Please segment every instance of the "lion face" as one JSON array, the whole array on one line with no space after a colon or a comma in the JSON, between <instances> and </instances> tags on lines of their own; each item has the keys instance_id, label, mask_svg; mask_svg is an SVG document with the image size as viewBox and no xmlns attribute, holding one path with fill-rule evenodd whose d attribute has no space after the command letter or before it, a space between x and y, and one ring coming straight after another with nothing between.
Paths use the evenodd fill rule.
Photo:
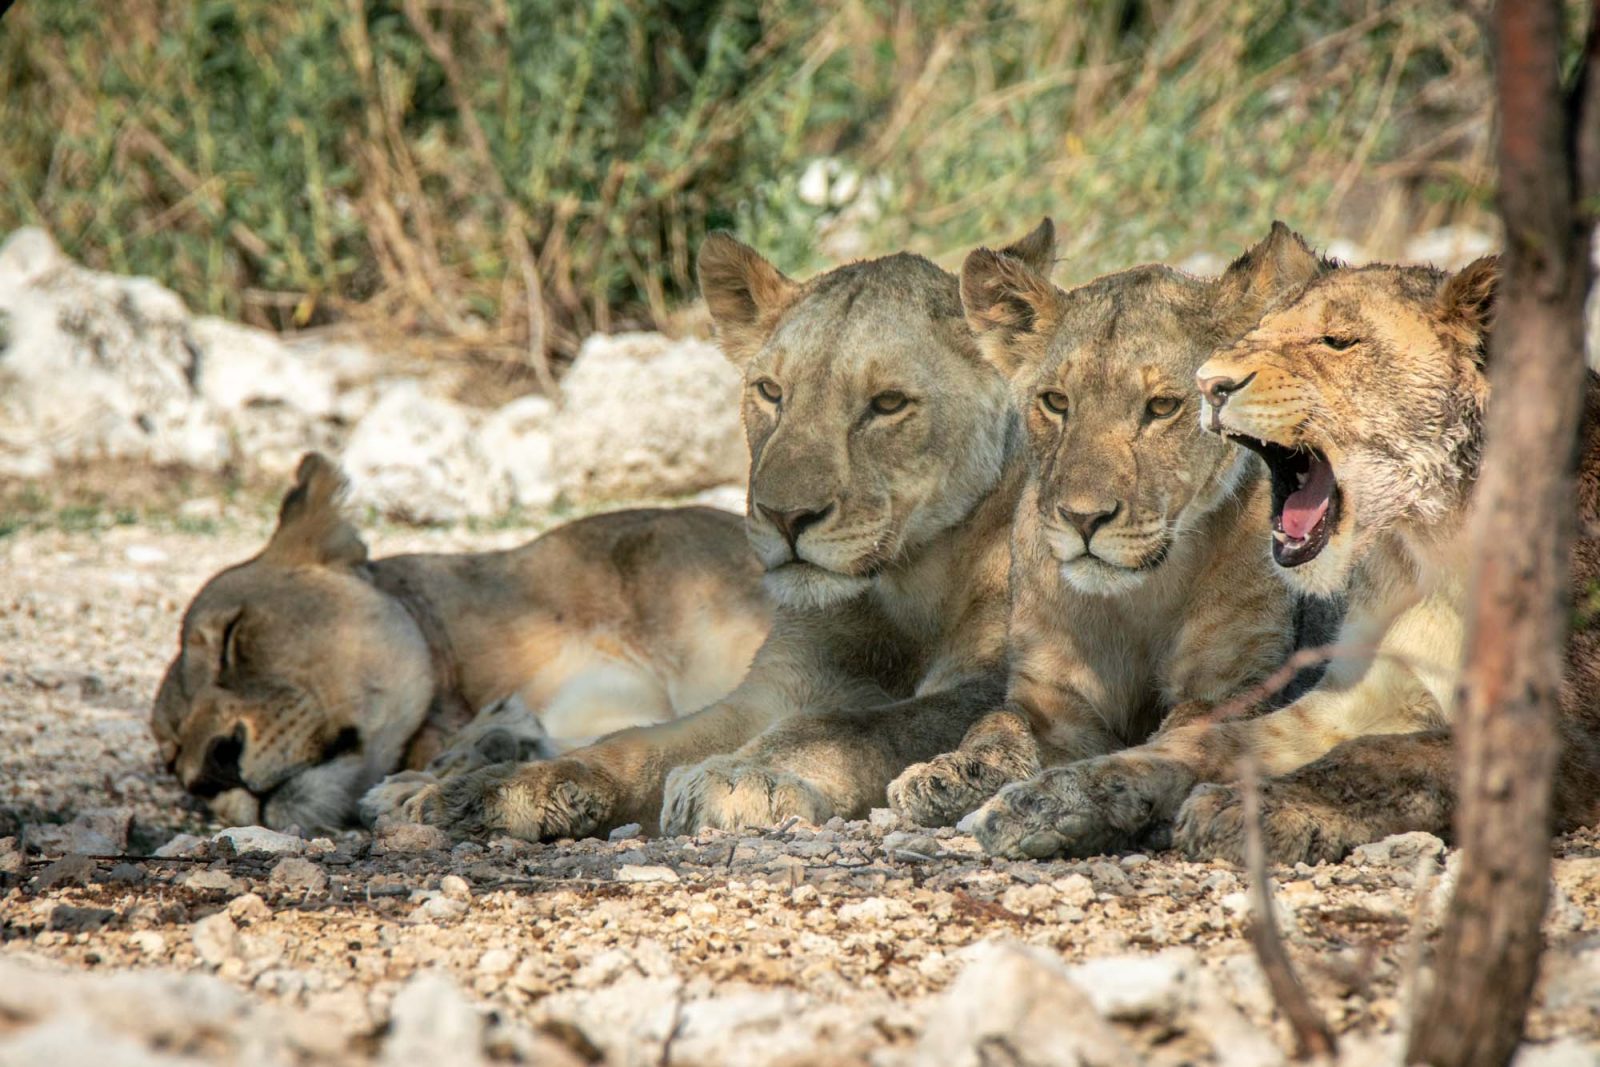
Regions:
<instances>
[{"instance_id":1,"label":"lion face","mask_svg":"<svg viewBox=\"0 0 1600 1067\"><path fill-rule=\"evenodd\" d=\"M904 254L844 266L802 284L790 281L749 248L720 233L709 238L698 257L701 283L726 354L745 371L743 418L751 454L747 534L766 571L767 588L779 603L809 609L835 604L864 592L877 576L964 518L1000 477L1012 424L1003 383L981 359L962 317L956 279L922 258Z\"/></svg>"},{"instance_id":2,"label":"lion face","mask_svg":"<svg viewBox=\"0 0 1600 1067\"><path fill-rule=\"evenodd\" d=\"M1026 424L1038 525L1068 584L1084 594L1117 595L1134 591L1162 566L1178 541L1233 491L1254 461L1204 433L1193 418L1199 402L1191 386L1195 370L1221 339L1246 327L1264 304L1321 269L1321 262L1288 230L1278 231L1235 263L1221 279L1199 279L1165 267L1146 266L1110 275L1068 292L1003 250L973 252L962 273L962 295L971 324L990 359L1011 378L1014 400Z\"/></svg>"},{"instance_id":3,"label":"lion face","mask_svg":"<svg viewBox=\"0 0 1600 1067\"><path fill-rule=\"evenodd\" d=\"M152 725L162 754L187 790L206 798L226 821L314 831L339 827L353 816L355 797L400 763L407 742L423 723L433 692L428 650L420 630L401 604L375 589L362 573L366 547L336 509L343 479L320 455L302 462L297 484L284 501L277 530L261 554L212 578L189 606L182 623L179 653L167 670L155 702Z\"/></svg>"},{"instance_id":4,"label":"lion face","mask_svg":"<svg viewBox=\"0 0 1600 1067\"><path fill-rule=\"evenodd\" d=\"M1483 361L1498 262L1487 257L1448 277L1432 268L1377 266L1338 269L1313 282L1291 302L1266 315L1255 329L1210 357L1195 375L1205 402L1200 418L1207 429L1263 456L1273 483L1273 558L1295 586L1323 596L1343 590L1353 566L1386 530L1415 535L1460 511L1478 464L1487 383Z\"/></svg>"}]
</instances>

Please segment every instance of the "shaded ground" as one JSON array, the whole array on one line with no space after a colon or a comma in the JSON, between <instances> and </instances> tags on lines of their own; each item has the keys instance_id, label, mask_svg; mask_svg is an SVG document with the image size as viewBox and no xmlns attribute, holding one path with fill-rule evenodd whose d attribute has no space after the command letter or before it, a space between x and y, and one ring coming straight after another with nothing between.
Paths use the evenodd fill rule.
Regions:
<instances>
[{"instance_id":1,"label":"shaded ground","mask_svg":"<svg viewBox=\"0 0 1600 1067\"><path fill-rule=\"evenodd\" d=\"M530 846L507 840L455 846L413 827L375 841L360 832L307 844L265 836L228 843L160 769L144 721L185 602L206 575L255 551L268 529L265 509L208 503L183 521L34 523L0 538L0 832L44 846L44 853L0 849L0 1062L41 1062L80 995L113 1044L150 1056L103 1063L350 1063L381 1062L852 1063L1066 1062L1073 1043L996 1060L985 1019L1022 1033L1041 1022L1159 1063L1276 1063L1287 1045L1243 938L1244 883L1235 869L1140 854L1072 864L989 861L968 836L898 826L886 811L868 822L782 828L774 833ZM1416 834L1368 850L1346 865L1278 871L1284 928L1317 1002L1347 1037L1347 1062L1374 1062L1404 1014L1418 915L1430 932L1450 880L1433 841ZM1560 841L1547 966L1523 1064L1597 1063L1600 1049L1600 837L1588 833ZM169 858L66 858L66 822L102 808L133 817L129 853L145 853L183 831L203 838ZM375 532L375 551L504 547L531 536L530 529ZM992 947L997 940L1040 946L1076 970ZM38 969L100 974L138 970L137 978L45 978ZM210 975L160 979L146 968Z\"/></svg>"}]
</instances>

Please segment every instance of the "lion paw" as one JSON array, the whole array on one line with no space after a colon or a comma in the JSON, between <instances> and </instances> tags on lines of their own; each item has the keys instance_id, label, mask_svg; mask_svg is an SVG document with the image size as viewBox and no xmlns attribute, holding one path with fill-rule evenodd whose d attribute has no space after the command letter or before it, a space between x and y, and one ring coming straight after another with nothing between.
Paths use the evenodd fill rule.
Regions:
<instances>
[{"instance_id":1,"label":"lion paw","mask_svg":"<svg viewBox=\"0 0 1600 1067\"><path fill-rule=\"evenodd\" d=\"M1192 775L1182 766L1167 760L1113 756L1092 759L1045 771L1030 780L1005 787L973 815L972 828L980 843L991 854L1012 858L1083 857L1135 846L1166 817L1192 784Z\"/></svg>"},{"instance_id":2,"label":"lion paw","mask_svg":"<svg viewBox=\"0 0 1600 1067\"><path fill-rule=\"evenodd\" d=\"M260 801L256 796L243 788L236 788L220 793L208 801L208 806L219 821L228 826L246 826L257 825L262 822Z\"/></svg>"},{"instance_id":3,"label":"lion paw","mask_svg":"<svg viewBox=\"0 0 1600 1067\"><path fill-rule=\"evenodd\" d=\"M696 765L673 769L667 780L661 820L662 833L669 835L692 834L705 827L729 830L774 826L794 815L818 825L834 815L833 805L810 782L761 762L728 755L712 757Z\"/></svg>"},{"instance_id":4,"label":"lion paw","mask_svg":"<svg viewBox=\"0 0 1600 1067\"><path fill-rule=\"evenodd\" d=\"M516 694L484 707L452 740L451 744L428 763L427 771L441 779L499 763L524 762L549 757L549 737L539 719Z\"/></svg>"},{"instance_id":5,"label":"lion paw","mask_svg":"<svg viewBox=\"0 0 1600 1067\"><path fill-rule=\"evenodd\" d=\"M572 759L526 764L507 763L487 767L423 785L398 804L398 820L436 825L455 838L479 838L502 832L531 842L594 836L608 830L615 805L615 791L606 777L591 767Z\"/></svg>"},{"instance_id":6,"label":"lion paw","mask_svg":"<svg viewBox=\"0 0 1600 1067\"><path fill-rule=\"evenodd\" d=\"M888 804L899 815L917 825L930 827L953 825L1019 777L1004 768L971 752L957 750L908 767L888 787Z\"/></svg>"},{"instance_id":7,"label":"lion paw","mask_svg":"<svg viewBox=\"0 0 1600 1067\"><path fill-rule=\"evenodd\" d=\"M363 825L375 830L392 825L418 821L413 817L415 800L419 795L437 784L438 778L431 773L422 771L407 771L388 776L365 792L358 802L358 814Z\"/></svg>"},{"instance_id":8,"label":"lion paw","mask_svg":"<svg viewBox=\"0 0 1600 1067\"><path fill-rule=\"evenodd\" d=\"M1261 812L1263 850L1268 864L1290 866L1298 863L1337 862L1361 840L1347 840L1339 831L1340 818L1326 811L1313 810L1297 802L1287 791L1268 786L1263 789ZM1178 810L1173 831L1173 847L1190 860L1202 861L1220 858L1241 866L1246 862L1247 827L1242 796L1234 786L1207 784L1196 787Z\"/></svg>"}]
</instances>

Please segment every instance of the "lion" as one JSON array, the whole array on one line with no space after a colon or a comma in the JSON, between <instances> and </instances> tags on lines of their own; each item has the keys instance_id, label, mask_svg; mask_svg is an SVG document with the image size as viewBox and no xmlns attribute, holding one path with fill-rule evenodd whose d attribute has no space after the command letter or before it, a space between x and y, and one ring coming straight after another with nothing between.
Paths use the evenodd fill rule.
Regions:
<instances>
[{"instance_id":1,"label":"lion","mask_svg":"<svg viewBox=\"0 0 1600 1067\"><path fill-rule=\"evenodd\" d=\"M1306 625L1327 615L1279 581L1256 537L1271 505L1259 459L1200 429L1193 373L1218 344L1244 334L1273 299L1300 288L1326 265L1281 225L1216 278L1198 278L1164 266L1134 267L1065 292L1015 258L980 248L968 257L961 274L963 307L987 357L1009 378L1028 441L1029 473L1012 529L1009 687L1004 705L978 722L957 750L907 770L889 789L892 805L920 824L948 824L971 812L1006 784L1034 776L1042 766L1075 763L1141 743L1164 723L1192 720L1260 681L1284 663ZM1026 853L1097 852L1135 843L1146 825L1118 815L1076 827L1068 843L1058 827L1035 833L1018 848Z\"/></svg>"},{"instance_id":2,"label":"lion","mask_svg":"<svg viewBox=\"0 0 1600 1067\"><path fill-rule=\"evenodd\" d=\"M1450 729L1462 656L1465 600L1471 569L1468 536L1489 391L1485 367L1499 265L1487 257L1452 275L1427 267L1370 266L1326 271L1234 344L1221 346L1197 371L1205 429L1262 457L1271 494L1271 511L1254 533L1289 586L1315 595L1344 591L1349 604L1327 672L1315 687L1278 711L1243 720L1182 726L1094 767L1079 765L997 796L974 820L986 848L1004 854L1027 854L1031 838L1053 826L1106 817L1135 797L1155 812L1185 793L1172 833L1173 845L1190 858L1244 859L1243 797L1233 781L1240 758L1252 759L1262 772L1263 840L1276 863L1337 861L1357 846L1400 832L1424 831L1449 839L1456 800ZM1563 829L1592 823L1600 813L1600 639L1591 627L1578 626L1569 648L1560 724L1563 745L1554 803L1555 825ZM1572 586L1581 604L1600 576L1600 383L1589 375L1577 505L1583 532L1572 556Z\"/></svg>"},{"instance_id":3,"label":"lion","mask_svg":"<svg viewBox=\"0 0 1600 1067\"><path fill-rule=\"evenodd\" d=\"M772 631L742 683L728 696L684 720L618 733L554 761L488 767L420 791L406 802L406 812L461 836L503 833L531 840L597 835L622 824L639 823L670 835L775 824L794 816L819 824L834 816L857 817L884 803L887 785L907 766L953 748L978 716L994 707L1004 691L1009 523L1026 473L1020 431L1003 379L983 358L963 316L957 278L918 255L900 254L841 266L804 282L793 281L735 238L719 233L708 238L697 257L701 285L724 351L744 372L743 419L752 456L746 530L777 606ZM1054 247L1037 241L1010 250L1027 263L1047 264Z\"/></svg>"},{"instance_id":4,"label":"lion","mask_svg":"<svg viewBox=\"0 0 1600 1067\"><path fill-rule=\"evenodd\" d=\"M303 459L267 546L257 555L210 578L183 614L179 647L155 698L152 723L160 752L186 789L204 798L225 822L322 832L356 821L358 799L383 776L406 769L463 771L489 760L551 753L626 726L668 720L733 690L768 632L772 614L737 514L707 508L641 509L602 514L570 522L510 551L369 558L366 544L339 506L346 482L336 465L314 452Z\"/></svg>"}]
</instances>

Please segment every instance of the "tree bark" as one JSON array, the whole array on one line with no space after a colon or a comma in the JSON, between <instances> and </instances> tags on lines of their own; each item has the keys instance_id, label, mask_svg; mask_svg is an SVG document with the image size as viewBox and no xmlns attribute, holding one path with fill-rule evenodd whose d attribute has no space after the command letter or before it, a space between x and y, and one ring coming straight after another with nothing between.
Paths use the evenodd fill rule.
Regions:
<instances>
[{"instance_id":1,"label":"tree bark","mask_svg":"<svg viewBox=\"0 0 1600 1067\"><path fill-rule=\"evenodd\" d=\"M1457 719L1460 788L1457 823L1463 863L1437 955L1434 986L1413 1026L1407 1063L1500 1067L1510 1061L1520 1038L1542 947L1540 926L1547 896L1555 729L1569 620L1568 564L1575 523L1574 465L1586 375L1583 351L1584 302L1590 279L1588 197L1596 164L1594 89L1582 74L1570 101L1563 95L1560 72L1563 6L1559 0L1500 0L1493 15L1499 118L1500 208L1507 236L1489 360L1491 391L1484 462L1476 490L1474 574ZM1596 40L1592 24L1585 64Z\"/></svg>"}]
</instances>

